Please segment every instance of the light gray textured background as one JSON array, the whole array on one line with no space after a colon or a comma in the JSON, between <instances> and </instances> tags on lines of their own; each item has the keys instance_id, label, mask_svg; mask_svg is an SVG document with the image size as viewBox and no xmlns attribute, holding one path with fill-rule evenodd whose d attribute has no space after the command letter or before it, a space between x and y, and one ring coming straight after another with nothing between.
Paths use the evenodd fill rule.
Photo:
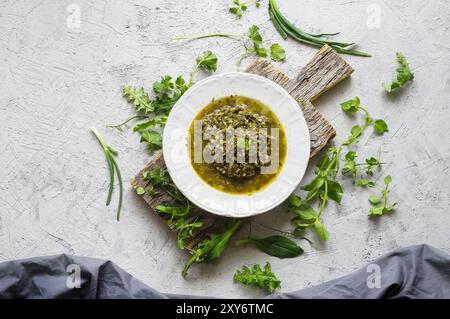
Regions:
<instances>
[{"instance_id":1,"label":"light gray textured background","mask_svg":"<svg viewBox=\"0 0 450 319\"><path fill-rule=\"evenodd\" d=\"M230 297L262 296L262 292L232 283L232 273L244 264L269 261L282 281L282 292L314 285L347 274L387 251L412 244L427 243L450 253L450 129L449 125L450 69L450 3L445 0L423 1L416 0L372 1L278 0L281 10L305 29L316 32L341 30L341 39L356 41L363 50L373 53L373 59L344 56L356 70L350 79L316 102L316 106L331 120L338 132L337 143L345 138L354 121L342 114L338 103L357 95L374 116L386 119L391 131L381 138L366 133L358 147L362 157L375 154L381 149L382 159L388 163L382 172L393 176L392 198L400 202L397 211L376 221L367 218L369 192L357 190L347 181L345 198L341 206L330 204L323 219L332 236L325 245L303 243L306 254L296 259L280 260L259 253L252 248L228 249L224 257L213 265L194 266L187 280L181 279L180 272L188 254L178 250L173 236L126 183L122 221L115 222L115 204L105 207L108 177L104 157L89 128L94 124L109 143L120 151L119 163L126 181L151 158L130 129L122 133L105 128L106 124L117 123L134 113L121 96L121 86L126 83L149 87L162 74L189 74L195 56L206 49L213 49L219 57L219 72L232 71L243 47L239 42L225 39L210 39L179 44L170 40L175 36L200 34L212 31L244 33L251 24L260 25L266 43L279 42L287 49L287 60L278 66L292 76L308 61L316 49L281 39L268 19L266 0L260 9L251 8L240 21L226 11L231 0L209 1L150 0L146 1L58 1L54 0L2 1L0 8L0 261L34 256L67 253L110 259L146 283L164 292ZM380 84L392 79L396 69L395 51L405 52L416 75L414 83L398 95L387 97ZM283 207L253 220L253 234L267 234L261 223L289 230L289 219ZM69 4L80 6L81 28L72 28L67 23ZM370 17L380 9L380 28L373 28ZM244 228L240 235L245 236L249 230Z\"/></svg>"}]
</instances>

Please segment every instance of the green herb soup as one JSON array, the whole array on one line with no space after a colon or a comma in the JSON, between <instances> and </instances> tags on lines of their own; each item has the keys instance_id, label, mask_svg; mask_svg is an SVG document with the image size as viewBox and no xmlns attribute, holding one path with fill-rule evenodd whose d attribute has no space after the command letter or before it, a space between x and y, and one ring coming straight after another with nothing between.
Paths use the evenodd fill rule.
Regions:
<instances>
[{"instance_id":1,"label":"green herb soup","mask_svg":"<svg viewBox=\"0 0 450 319\"><path fill-rule=\"evenodd\" d=\"M286 158L287 146L285 133L281 123L268 106L252 98L232 95L218 99L214 99L197 114L189 129L191 139L189 145L191 163L198 176L210 186L225 193L238 194L250 194L260 191L274 181L281 170ZM237 136L227 142L232 144L222 144L224 151L229 145L233 145L234 159L231 163L228 161L208 163L203 159L201 163L194 163L194 151L196 144L200 142L202 151L211 145L209 140L204 138L198 141L194 140L194 121L202 120L202 135L209 128L214 128L224 133L229 128L240 128L266 132L268 135L257 135L256 139L252 139L247 136L241 137ZM260 169L270 165L271 146L273 142L278 143L278 152L279 164L276 173L262 174ZM248 160L253 146L256 150L261 145L261 141L266 142L267 148L266 153L254 152L259 155L252 161ZM239 148L245 155L245 162L237 161L237 154ZM274 128L278 129L278 140L271 135ZM222 154L225 160L225 150ZM221 139L219 143L226 143Z\"/></svg>"}]
</instances>

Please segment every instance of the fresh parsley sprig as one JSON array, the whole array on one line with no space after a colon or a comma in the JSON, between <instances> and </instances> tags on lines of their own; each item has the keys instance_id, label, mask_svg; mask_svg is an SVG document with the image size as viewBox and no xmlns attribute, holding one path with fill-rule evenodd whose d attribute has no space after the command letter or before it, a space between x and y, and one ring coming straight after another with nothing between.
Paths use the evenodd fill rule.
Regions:
<instances>
[{"instance_id":1,"label":"fresh parsley sprig","mask_svg":"<svg viewBox=\"0 0 450 319\"><path fill-rule=\"evenodd\" d=\"M250 269L249 267L243 265L242 271L237 270L234 276L234 280L241 283L245 285L252 285L266 290L270 293L281 287L281 282L272 271L270 263L266 262L263 270L260 265L256 264Z\"/></svg>"},{"instance_id":2,"label":"fresh parsley sprig","mask_svg":"<svg viewBox=\"0 0 450 319\"><path fill-rule=\"evenodd\" d=\"M255 0L244 2L243 2L240 0L233 0L233 5L229 7L229 12L236 15L238 18L242 17L243 13L248 9L248 7L254 4L257 8L259 8L261 4L260 5L261 0Z\"/></svg>"},{"instance_id":3,"label":"fresh parsley sprig","mask_svg":"<svg viewBox=\"0 0 450 319\"><path fill-rule=\"evenodd\" d=\"M108 167L109 174L110 176L109 189L107 197L106 205L108 206L111 201L114 188L114 182L116 173L119 185L119 198L116 218L119 222L122 204L123 196L123 185L121 173L119 167L115 158L118 154L118 152L108 145L104 140L95 127L92 127L91 130L101 145L103 149L106 159Z\"/></svg>"},{"instance_id":4,"label":"fresh parsley sprig","mask_svg":"<svg viewBox=\"0 0 450 319\"><path fill-rule=\"evenodd\" d=\"M191 74L188 85L189 87L193 85L193 80L199 68L201 68L208 72L215 72L217 69L217 64L218 58L212 51L208 50L203 53L203 55L197 57L196 60L196 66L194 70Z\"/></svg>"},{"instance_id":5,"label":"fresh parsley sprig","mask_svg":"<svg viewBox=\"0 0 450 319\"><path fill-rule=\"evenodd\" d=\"M392 93L392 92L401 88L414 79L414 73L411 72L410 67L407 61L405 56L401 52L397 52L396 55L399 66L396 70L397 74L397 77L389 84L383 83L383 86L387 93Z\"/></svg>"}]
</instances>

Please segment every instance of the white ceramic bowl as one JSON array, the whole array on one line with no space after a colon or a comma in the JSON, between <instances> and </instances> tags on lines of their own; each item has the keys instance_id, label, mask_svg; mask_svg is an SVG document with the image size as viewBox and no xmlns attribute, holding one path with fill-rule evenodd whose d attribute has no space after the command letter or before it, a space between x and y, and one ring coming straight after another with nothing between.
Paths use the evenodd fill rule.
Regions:
<instances>
[{"instance_id":1,"label":"white ceramic bowl","mask_svg":"<svg viewBox=\"0 0 450 319\"><path fill-rule=\"evenodd\" d=\"M186 92L178 101L169 114L163 136L163 154L168 171L175 184L180 190L192 203L205 210L218 215L237 218L247 217L263 213L282 203L297 187L304 175L310 155L310 140L309 131L303 113L295 100L281 87L275 83L263 77L246 73L232 72L209 77L197 83ZM189 127L196 116L214 98L216 99L230 95L240 95L258 100L268 106L277 116L284 128L287 142L287 152L285 161L276 179L266 187L259 191L250 195L239 195L224 193L208 185L197 175L190 162L189 153L187 145Z\"/></svg>"}]
</instances>

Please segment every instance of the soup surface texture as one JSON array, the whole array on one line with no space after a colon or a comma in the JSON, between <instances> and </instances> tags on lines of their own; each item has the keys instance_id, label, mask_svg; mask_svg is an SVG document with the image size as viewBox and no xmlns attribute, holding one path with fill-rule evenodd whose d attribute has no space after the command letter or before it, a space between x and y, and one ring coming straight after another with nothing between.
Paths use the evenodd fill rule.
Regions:
<instances>
[{"instance_id":1,"label":"soup surface texture","mask_svg":"<svg viewBox=\"0 0 450 319\"><path fill-rule=\"evenodd\" d=\"M190 137L189 147L191 163L198 176L210 186L225 193L238 194L250 194L260 191L276 179L283 166L286 156L287 146L285 133L281 123L269 107L257 100L241 96L233 95L218 99L214 99L197 114L189 129ZM194 136L194 122L202 120L202 135L206 132L208 128L214 127L223 132L228 128L240 128L254 130L262 129L268 134L258 135L256 142L247 136L238 134L226 143L224 138L223 150L232 145L234 150L234 162L225 161L225 151L223 151L223 163L214 162L209 164L204 160L200 163L194 162L194 150L197 142ZM279 163L276 172L269 174L261 174L261 168L270 165L270 155L271 143L277 143ZM261 138L265 138L267 145L267 152L259 153L255 161L249 160L252 147L259 148ZM209 139L200 139L202 151L214 144ZM245 162L237 161L239 151L244 152L245 156ZM275 138L272 129L278 129L278 139Z\"/></svg>"}]
</instances>

